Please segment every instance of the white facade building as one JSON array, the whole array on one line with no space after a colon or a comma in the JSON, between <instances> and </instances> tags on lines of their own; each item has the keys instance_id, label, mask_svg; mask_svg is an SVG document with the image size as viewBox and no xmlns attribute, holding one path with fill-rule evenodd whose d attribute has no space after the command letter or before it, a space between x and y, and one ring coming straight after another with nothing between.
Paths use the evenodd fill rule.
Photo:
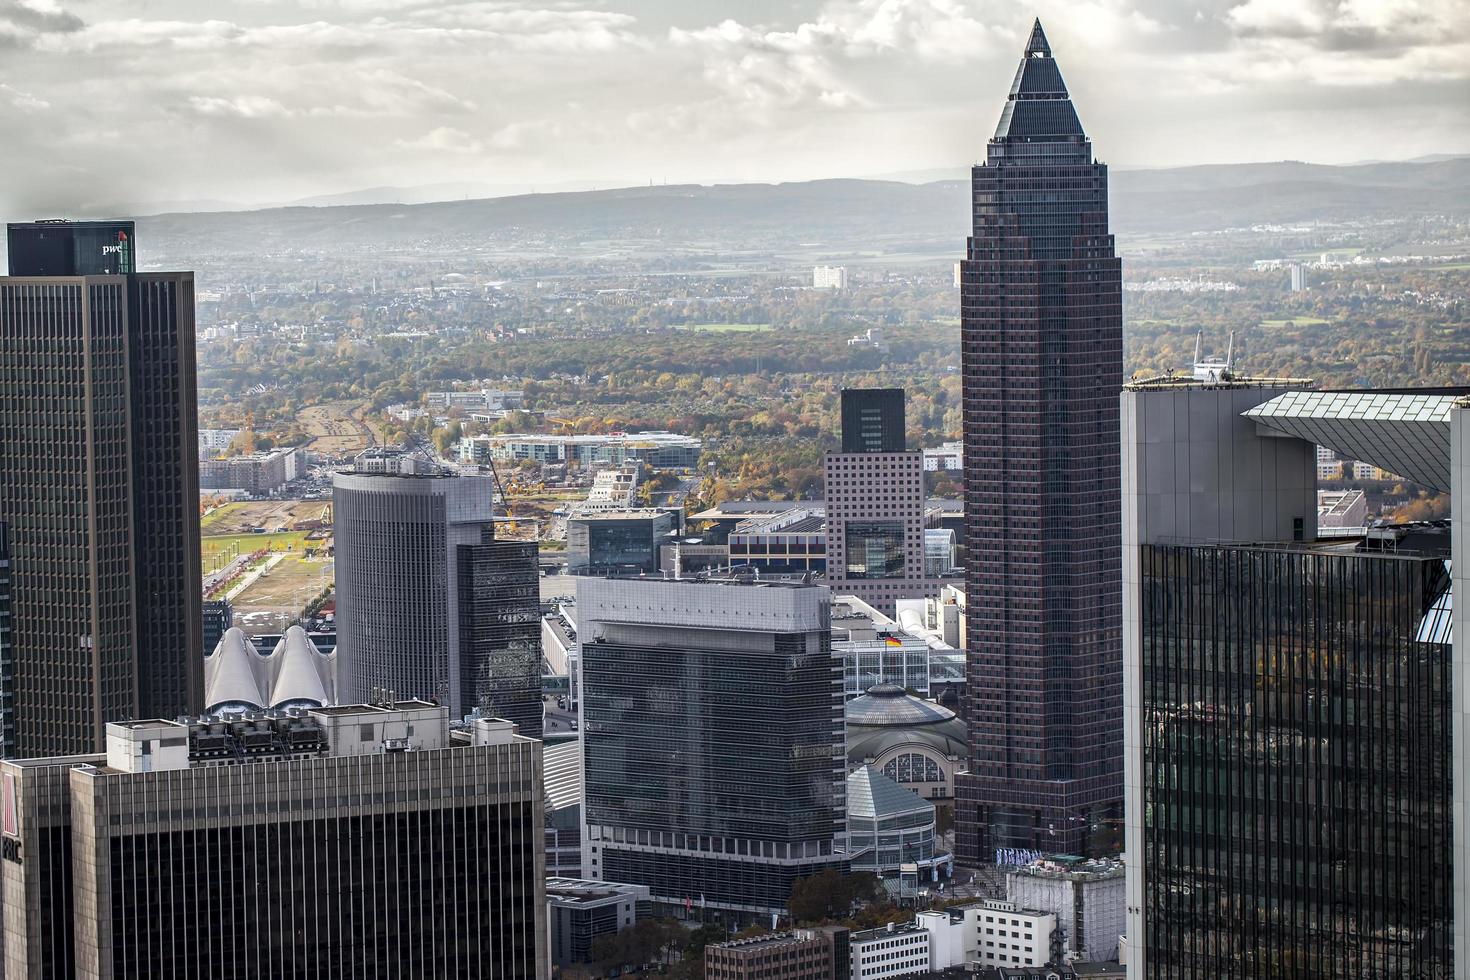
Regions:
<instances>
[{"instance_id":1,"label":"white facade building","mask_svg":"<svg viewBox=\"0 0 1470 980\"><path fill-rule=\"evenodd\" d=\"M982 967L1021 967L1045 965L1051 957L1052 938L1056 928L1056 914L1021 907L1011 902L992 900L966 909L967 919L972 922L976 941L975 961Z\"/></svg>"},{"instance_id":2,"label":"white facade building","mask_svg":"<svg viewBox=\"0 0 1470 980\"><path fill-rule=\"evenodd\" d=\"M228 449L234 438L241 434L241 429L199 429L198 434L198 446L202 458L208 458L203 455L207 453L211 456Z\"/></svg>"},{"instance_id":3,"label":"white facade building","mask_svg":"<svg viewBox=\"0 0 1470 980\"><path fill-rule=\"evenodd\" d=\"M940 910L918 912L914 923L929 933L930 969L937 972L957 967L964 967L974 956L974 930L967 929L964 912L958 909L952 911Z\"/></svg>"},{"instance_id":4,"label":"white facade building","mask_svg":"<svg viewBox=\"0 0 1470 980\"><path fill-rule=\"evenodd\" d=\"M921 976L926 977L931 972L930 933L920 925L904 923L889 923L887 927L852 933L850 937L850 980L885 980L889 978Z\"/></svg>"},{"instance_id":5,"label":"white facade building","mask_svg":"<svg viewBox=\"0 0 1470 980\"><path fill-rule=\"evenodd\" d=\"M426 393L425 400L428 408L444 410L458 408L468 411L496 411L518 407L523 404L523 391L509 391L485 388L471 391L431 391Z\"/></svg>"},{"instance_id":6,"label":"white facade building","mask_svg":"<svg viewBox=\"0 0 1470 980\"><path fill-rule=\"evenodd\" d=\"M818 265L813 268L813 287L819 289L846 289L849 285L849 277L847 267Z\"/></svg>"},{"instance_id":7,"label":"white facade building","mask_svg":"<svg viewBox=\"0 0 1470 980\"><path fill-rule=\"evenodd\" d=\"M1125 870L1121 861L1103 859L1063 864L1051 861L1039 861L1007 875L1007 898L1012 904L1055 914L1063 958L1066 962L1102 962L1114 960L1118 957L1118 940L1126 925L1126 899Z\"/></svg>"},{"instance_id":8,"label":"white facade building","mask_svg":"<svg viewBox=\"0 0 1470 980\"><path fill-rule=\"evenodd\" d=\"M922 449L924 470L931 472L945 470L960 471L963 467L963 443L959 441L942 443L939 447Z\"/></svg>"}]
</instances>

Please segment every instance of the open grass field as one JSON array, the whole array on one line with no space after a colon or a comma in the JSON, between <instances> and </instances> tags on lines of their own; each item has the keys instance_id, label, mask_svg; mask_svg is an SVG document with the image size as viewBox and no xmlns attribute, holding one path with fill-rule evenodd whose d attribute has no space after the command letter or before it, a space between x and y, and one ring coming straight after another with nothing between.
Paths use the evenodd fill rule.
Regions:
<instances>
[{"instance_id":1,"label":"open grass field","mask_svg":"<svg viewBox=\"0 0 1470 980\"><path fill-rule=\"evenodd\" d=\"M233 601L237 609L267 608L289 610L293 616L312 598L333 580L333 562L329 559L303 559L289 556L258 579Z\"/></svg>"},{"instance_id":2,"label":"open grass field","mask_svg":"<svg viewBox=\"0 0 1470 980\"><path fill-rule=\"evenodd\" d=\"M289 529L297 521L321 520L330 521L330 502L326 500L301 501L297 500L232 502L217 507L201 518L201 530L204 535L236 535L250 533L250 528L263 527L272 532L282 528Z\"/></svg>"},{"instance_id":3,"label":"open grass field","mask_svg":"<svg viewBox=\"0 0 1470 980\"><path fill-rule=\"evenodd\" d=\"M206 534L201 540L202 569L207 573L227 564L236 557L262 549L274 551L301 554L307 546L307 531L259 534Z\"/></svg>"},{"instance_id":4,"label":"open grass field","mask_svg":"<svg viewBox=\"0 0 1470 980\"><path fill-rule=\"evenodd\" d=\"M696 332L707 333L744 333L769 332L774 328L768 323L701 323L684 325L680 329Z\"/></svg>"}]
</instances>

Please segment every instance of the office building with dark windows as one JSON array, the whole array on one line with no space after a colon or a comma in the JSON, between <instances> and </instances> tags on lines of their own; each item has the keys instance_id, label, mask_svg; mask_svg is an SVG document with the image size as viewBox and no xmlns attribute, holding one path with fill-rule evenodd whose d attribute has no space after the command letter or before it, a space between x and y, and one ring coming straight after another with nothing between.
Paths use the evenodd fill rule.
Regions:
<instances>
[{"instance_id":1,"label":"office building with dark windows","mask_svg":"<svg viewBox=\"0 0 1470 980\"><path fill-rule=\"evenodd\" d=\"M460 687L468 709L514 721L522 735L540 738L543 730L541 616L540 612L538 546L535 542L494 540L458 547L458 587L460 591Z\"/></svg>"},{"instance_id":2,"label":"office building with dark windows","mask_svg":"<svg viewBox=\"0 0 1470 980\"><path fill-rule=\"evenodd\" d=\"M9 526L0 521L0 677L13 677L15 668L15 653L12 640L11 610L12 606L9 535ZM0 683L0 759L13 757L16 738L14 694L14 685L10 683Z\"/></svg>"},{"instance_id":3,"label":"office building with dark windows","mask_svg":"<svg viewBox=\"0 0 1470 980\"><path fill-rule=\"evenodd\" d=\"M567 518L567 569L569 573L598 575L658 573L661 547L670 542L677 528L674 512L665 510L645 508L628 510L614 510L580 514Z\"/></svg>"},{"instance_id":4,"label":"office building with dark windows","mask_svg":"<svg viewBox=\"0 0 1470 980\"><path fill-rule=\"evenodd\" d=\"M466 730L450 732L447 708L420 702L324 708L252 719L203 723L144 720L108 724L106 752L97 756L0 762L6 861L2 861L6 976L91 980L309 975L544 979L548 971L541 831L540 742L515 735L509 721L480 718Z\"/></svg>"},{"instance_id":5,"label":"office building with dark windows","mask_svg":"<svg viewBox=\"0 0 1470 980\"><path fill-rule=\"evenodd\" d=\"M58 277L124 275L137 272L134 246L135 230L134 221L76 221L56 219L7 225L7 246L11 276Z\"/></svg>"},{"instance_id":6,"label":"office building with dark windows","mask_svg":"<svg viewBox=\"0 0 1470 980\"><path fill-rule=\"evenodd\" d=\"M1388 467L1423 485L1451 492L1457 509L1466 482L1452 478L1451 442L1470 449L1470 421L1451 393L1313 391L1301 382L1225 378L1206 380L1157 379L1129 384L1122 395L1128 946L1129 977L1191 980L1269 977L1445 977L1463 975L1462 901L1458 812L1468 793L1459 780L1464 706L1453 649L1452 542L1448 522L1377 526L1355 536L1318 536L1315 486L1317 445Z\"/></svg>"},{"instance_id":7,"label":"office building with dark windows","mask_svg":"<svg viewBox=\"0 0 1470 980\"><path fill-rule=\"evenodd\" d=\"M772 912L784 913L793 880L847 865L837 842L844 829L845 785L841 663L831 654L828 589L817 585L626 579L586 579L578 582L584 798L583 869L590 878L647 885L664 911L683 917L694 907L721 921L766 921Z\"/></svg>"},{"instance_id":8,"label":"office building with dark windows","mask_svg":"<svg viewBox=\"0 0 1470 980\"><path fill-rule=\"evenodd\" d=\"M193 278L191 273L133 273L131 261L107 274L116 252L102 263L83 242L89 224L10 225L11 276L0 279L0 455L13 462L0 477L0 520L9 525L14 670L3 675L6 696L15 707L14 756L39 756L97 751L108 719L197 712L202 702L202 669ZM73 256L59 266L53 255ZM53 269L76 274L40 275Z\"/></svg>"},{"instance_id":9,"label":"office building with dark windows","mask_svg":"<svg viewBox=\"0 0 1470 980\"><path fill-rule=\"evenodd\" d=\"M826 535L825 560L826 578L835 592L854 595L886 614L894 614L897 599L936 595L950 579L928 578L925 560L925 529L940 516L927 508L922 452L904 450L903 391L899 389L843 389L842 394L842 453L827 453L824 460Z\"/></svg>"},{"instance_id":10,"label":"office building with dark windows","mask_svg":"<svg viewBox=\"0 0 1470 980\"><path fill-rule=\"evenodd\" d=\"M345 700L365 700L376 688L447 703L457 718L478 710L517 721L523 734L538 738L542 730L540 692L541 661L536 546L494 538L492 478L436 472L336 473L333 481L338 683Z\"/></svg>"},{"instance_id":11,"label":"office building with dark windows","mask_svg":"<svg viewBox=\"0 0 1470 980\"><path fill-rule=\"evenodd\" d=\"M961 289L968 676L966 717L971 729L971 763L958 785L957 853L961 861L989 860L1000 847L1082 854L1091 850L1091 829L1119 816L1122 794L1117 393L1123 377L1121 267L1108 226L1108 168L1096 161L1039 21L1035 23L984 162L972 169L973 229L960 269Z\"/></svg>"},{"instance_id":12,"label":"office building with dark windows","mask_svg":"<svg viewBox=\"0 0 1470 980\"><path fill-rule=\"evenodd\" d=\"M841 449L843 453L897 453L906 451L905 404L905 393L903 388L873 389L859 389L845 388L840 391Z\"/></svg>"}]
</instances>

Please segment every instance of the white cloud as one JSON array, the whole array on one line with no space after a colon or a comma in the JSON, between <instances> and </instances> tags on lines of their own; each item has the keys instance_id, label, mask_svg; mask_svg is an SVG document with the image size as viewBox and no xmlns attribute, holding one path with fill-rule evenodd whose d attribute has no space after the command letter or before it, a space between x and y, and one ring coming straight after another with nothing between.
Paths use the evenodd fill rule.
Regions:
<instances>
[{"instance_id":1,"label":"white cloud","mask_svg":"<svg viewBox=\"0 0 1470 980\"><path fill-rule=\"evenodd\" d=\"M247 119L278 118L294 114L277 100L258 96L245 95L231 98L196 96L190 98L187 103L198 115L213 117L226 117Z\"/></svg>"},{"instance_id":2,"label":"white cloud","mask_svg":"<svg viewBox=\"0 0 1470 980\"><path fill-rule=\"evenodd\" d=\"M1437 81L1470 79L1470 4L1460 0L1247 0L1230 8L1222 18L1234 37L1234 46L1222 56L1217 70L1241 81L1294 81L1309 85L1367 87L1406 81Z\"/></svg>"},{"instance_id":3,"label":"white cloud","mask_svg":"<svg viewBox=\"0 0 1470 980\"><path fill-rule=\"evenodd\" d=\"M0 95L13 107L23 112L35 113L51 108L51 103L29 92L18 89L4 83L0 83Z\"/></svg>"},{"instance_id":4,"label":"white cloud","mask_svg":"<svg viewBox=\"0 0 1470 980\"><path fill-rule=\"evenodd\" d=\"M973 161L997 115L1034 14L1039 11L1098 152L1115 162L1160 164L1287 156L1343 159L1470 149L1470 0L1212 0L1199 6L1158 0L808 0L786 6L723 0L448 0L152 0L150 4L68 0L0 0L1 195L15 199L55 161L107 157L108 169L88 178L137 198L127 180L164 182L181 197L241 197L268 182L276 199L382 184L479 177L492 159L505 179L570 180L768 178L781 179L931 168Z\"/></svg>"},{"instance_id":5,"label":"white cloud","mask_svg":"<svg viewBox=\"0 0 1470 980\"><path fill-rule=\"evenodd\" d=\"M395 145L402 149L427 151L439 153L470 154L478 154L484 150L484 144L463 130L447 127L438 127L413 140L396 140Z\"/></svg>"}]
</instances>

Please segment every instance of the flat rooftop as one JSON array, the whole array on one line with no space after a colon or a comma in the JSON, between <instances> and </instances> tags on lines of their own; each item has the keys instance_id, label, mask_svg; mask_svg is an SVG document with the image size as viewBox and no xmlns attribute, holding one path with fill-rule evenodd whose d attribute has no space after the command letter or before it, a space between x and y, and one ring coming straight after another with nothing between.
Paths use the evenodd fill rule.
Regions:
<instances>
[{"instance_id":1,"label":"flat rooftop","mask_svg":"<svg viewBox=\"0 0 1470 980\"><path fill-rule=\"evenodd\" d=\"M1239 377L1231 376L1223 378L1199 379L1192 376L1164 374L1124 382L1123 391L1182 391L1208 389L1287 388L1313 389L1317 383L1313 379L1280 377Z\"/></svg>"},{"instance_id":2,"label":"flat rooftop","mask_svg":"<svg viewBox=\"0 0 1470 980\"><path fill-rule=\"evenodd\" d=\"M440 706L428 701L416 699L393 701L389 705L373 704L340 705L316 708L310 708L309 712L331 716L371 713L387 713L398 711L436 708Z\"/></svg>"}]
</instances>

